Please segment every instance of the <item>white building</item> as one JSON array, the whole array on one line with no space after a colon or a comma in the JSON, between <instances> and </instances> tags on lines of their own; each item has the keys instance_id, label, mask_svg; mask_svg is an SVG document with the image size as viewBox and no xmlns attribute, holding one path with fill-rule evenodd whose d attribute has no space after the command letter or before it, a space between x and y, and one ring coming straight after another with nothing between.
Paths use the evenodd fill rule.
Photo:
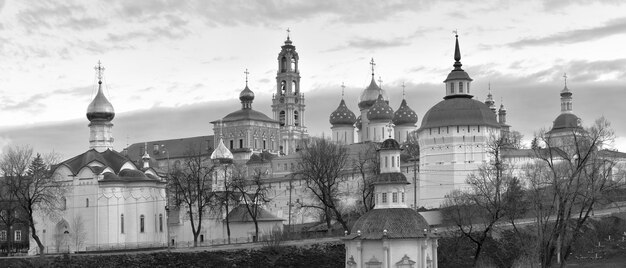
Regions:
<instances>
[{"instance_id":1,"label":"white building","mask_svg":"<svg viewBox=\"0 0 626 268\"><path fill-rule=\"evenodd\" d=\"M345 268L367 268L374 267L387 268L398 267L433 268L437 267L437 235L432 232L427 221L416 210L408 208L405 187L408 183L405 176L400 169L400 153L401 149L399 143L393 139L387 139L382 144L379 151L381 173L374 180L375 207L359 218L351 228L352 233L344 238L346 249Z\"/></svg>"},{"instance_id":2,"label":"white building","mask_svg":"<svg viewBox=\"0 0 626 268\"><path fill-rule=\"evenodd\" d=\"M104 95L102 89L102 73L104 69L99 63L96 68L99 78L97 95L87 108L87 117L90 122L90 149L84 153L64 161L59 164L54 171L54 177L64 183L68 188L67 194L61 198L62 210L51 214L40 211L36 214L37 218L36 222L39 235L48 252L66 252L145 247L164 247L167 241L165 180L159 177L156 171L148 166L138 167L127 157L113 150L112 121L115 115L113 107ZM30 253L34 254L38 250L36 242L32 241Z\"/></svg>"}]
</instances>

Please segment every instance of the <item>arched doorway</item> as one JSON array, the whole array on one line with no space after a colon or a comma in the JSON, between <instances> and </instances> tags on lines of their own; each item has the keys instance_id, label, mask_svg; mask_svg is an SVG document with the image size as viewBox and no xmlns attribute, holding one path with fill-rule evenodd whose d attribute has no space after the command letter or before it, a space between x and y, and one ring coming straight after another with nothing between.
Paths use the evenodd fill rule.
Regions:
<instances>
[{"instance_id":1,"label":"arched doorway","mask_svg":"<svg viewBox=\"0 0 626 268\"><path fill-rule=\"evenodd\" d=\"M64 219L62 219L62 220L58 222L56 226L55 239L55 247L57 252L69 252L70 250L70 238L69 223Z\"/></svg>"}]
</instances>

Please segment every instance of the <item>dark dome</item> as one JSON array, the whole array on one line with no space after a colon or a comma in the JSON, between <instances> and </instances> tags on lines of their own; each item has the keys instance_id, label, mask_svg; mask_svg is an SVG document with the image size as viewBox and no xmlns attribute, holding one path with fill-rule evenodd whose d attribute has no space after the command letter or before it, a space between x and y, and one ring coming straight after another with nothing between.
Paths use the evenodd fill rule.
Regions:
<instances>
[{"instance_id":1,"label":"dark dome","mask_svg":"<svg viewBox=\"0 0 626 268\"><path fill-rule=\"evenodd\" d=\"M382 95L379 95L377 100L376 101L373 106L371 106L367 114L367 116L368 120L373 121L379 120L390 121L393 119L394 113L393 109L388 105L387 101L384 100Z\"/></svg>"},{"instance_id":2,"label":"dark dome","mask_svg":"<svg viewBox=\"0 0 626 268\"><path fill-rule=\"evenodd\" d=\"M367 109L373 106L377 99L379 95L382 95L384 100L388 101L388 98L385 91L378 86L375 82L374 78L372 75L372 79L370 84L362 93L359 99L358 107L361 109Z\"/></svg>"},{"instance_id":3,"label":"dark dome","mask_svg":"<svg viewBox=\"0 0 626 268\"><path fill-rule=\"evenodd\" d=\"M451 80L466 80L473 81L465 71L461 69L457 70L452 70L449 74L444 82L447 82Z\"/></svg>"},{"instance_id":4,"label":"dark dome","mask_svg":"<svg viewBox=\"0 0 626 268\"><path fill-rule=\"evenodd\" d=\"M87 110L86 115L89 121L96 120L96 119L110 121L114 118L115 114L114 109L111 103L107 99L104 95L101 88L101 84L100 82L97 94L90 104L88 106Z\"/></svg>"},{"instance_id":5,"label":"dark dome","mask_svg":"<svg viewBox=\"0 0 626 268\"><path fill-rule=\"evenodd\" d=\"M276 123L278 122L274 120L262 113L252 109L243 109L236 111L225 116L222 120L223 122L227 122L243 120L252 120L270 122Z\"/></svg>"},{"instance_id":6,"label":"dark dome","mask_svg":"<svg viewBox=\"0 0 626 268\"><path fill-rule=\"evenodd\" d=\"M356 120L355 125L358 130L361 130L362 128L362 122L361 115L359 115Z\"/></svg>"},{"instance_id":7,"label":"dark dome","mask_svg":"<svg viewBox=\"0 0 626 268\"><path fill-rule=\"evenodd\" d=\"M418 117L416 113L409 107L408 106L405 99L403 99L401 104L397 111L394 113L393 122L396 125L406 125L404 124L412 125L414 126L417 122L418 121Z\"/></svg>"},{"instance_id":8,"label":"dark dome","mask_svg":"<svg viewBox=\"0 0 626 268\"><path fill-rule=\"evenodd\" d=\"M394 139L390 138L382 142L381 146L379 150L401 150L400 144Z\"/></svg>"},{"instance_id":9,"label":"dark dome","mask_svg":"<svg viewBox=\"0 0 626 268\"><path fill-rule=\"evenodd\" d=\"M352 125L356 122L356 118L355 114L351 111L350 111L346 105L344 100L342 99L337 109L333 112L332 112L330 116L330 120L329 120L332 125Z\"/></svg>"},{"instance_id":10,"label":"dark dome","mask_svg":"<svg viewBox=\"0 0 626 268\"><path fill-rule=\"evenodd\" d=\"M500 124L497 122L495 113L491 111L487 105L482 102L472 99L467 95L457 95L456 97L446 99L435 105L424 115L420 129L424 129L428 128L458 125L474 125L489 126L499 128Z\"/></svg>"},{"instance_id":11,"label":"dark dome","mask_svg":"<svg viewBox=\"0 0 626 268\"><path fill-rule=\"evenodd\" d=\"M552 130L567 129L572 128L576 128L580 127L580 118L575 115L571 113L562 113L554 120Z\"/></svg>"},{"instance_id":12,"label":"dark dome","mask_svg":"<svg viewBox=\"0 0 626 268\"><path fill-rule=\"evenodd\" d=\"M254 100L255 94L249 89L247 85L246 86L241 92L239 96L239 99L243 102L250 102Z\"/></svg>"},{"instance_id":13,"label":"dark dome","mask_svg":"<svg viewBox=\"0 0 626 268\"><path fill-rule=\"evenodd\" d=\"M354 238L367 239L382 239L384 230L387 230L387 238L414 238L427 236L423 229L430 229L429 225L422 215L410 208L387 208L385 209L373 209L368 212L359 218L351 228L353 236L360 231L361 235Z\"/></svg>"}]
</instances>

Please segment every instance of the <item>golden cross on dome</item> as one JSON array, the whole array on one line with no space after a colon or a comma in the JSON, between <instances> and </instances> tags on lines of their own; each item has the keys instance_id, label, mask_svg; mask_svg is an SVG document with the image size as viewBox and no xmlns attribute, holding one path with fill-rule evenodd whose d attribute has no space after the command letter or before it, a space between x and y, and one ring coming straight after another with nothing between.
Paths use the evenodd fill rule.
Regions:
<instances>
[{"instance_id":1,"label":"golden cross on dome","mask_svg":"<svg viewBox=\"0 0 626 268\"><path fill-rule=\"evenodd\" d=\"M244 72L245 76L246 87L248 84L248 77L249 73L247 67Z\"/></svg>"},{"instance_id":2,"label":"golden cross on dome","mask_svg":"<svg viewBox=\"0 0 626 268\"><path fill-rule=\"evenodd\" d=\"M342 89L342 100L344 96L344 94L345 86L343 81L341 85Z\"/></svg>"},{"instance_id":3,"label":"golden cross on dome","mask_svg":"<svg viewBox=\"0 0 626 268\"><path fill-rule=\"evenodd\" d=\"M403 82L402 85L403 91L402 92L402 96L404 100L405 98L405 82Z\"/></svg>"},{"instance_id":4,"label":"golden cross on dome","mask_svg":"<svg viewBox=\"0 0 626 268\"><path fill-rule=\"evenodd\" d=\"M98 77L99 81L102 81L102 75L105 69L101 64L100 60L99 62L98 60L98 65L93 68L96 70Z\"/></svg>"},{"instance_id":5,"label":"golden cross on dome","mask_svg":"<svg viewBox=\"0 0 626 268\"><path fill-rule=\"evenodd\" d=\"M373 58L372 56L370 63L372 72L372 76L374 76L374 68L376 64L375 63Z\"/></svg>"},{"instance_id":6,"label":"golden cross on dome","mask_svg":"<svg viewBox=\"0 0 626 268\"><path fill-rule=\"evenodd\" d=\"M378 80L380 88L382 89L382 84L383 80L382 79L380 75Z\"/></svg>"},{"instance_id":7,"label":"golden cross on dome","mask_svg":"<svg viewBox=\"0 0 626 268\"><path fill-rule=\"evenodd\" d=\"M387 127L388 137L391 138L392 133L394 125L391 121L390 123L386 125Z\"/></svg>"}]
</instances>

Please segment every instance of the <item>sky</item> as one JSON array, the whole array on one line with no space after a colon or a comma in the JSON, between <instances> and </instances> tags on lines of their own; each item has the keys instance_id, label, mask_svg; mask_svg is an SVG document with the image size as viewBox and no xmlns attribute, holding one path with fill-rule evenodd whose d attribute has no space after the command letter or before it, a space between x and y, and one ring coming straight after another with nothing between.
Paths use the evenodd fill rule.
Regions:
<instances>
[{"instance_id":1,"label":"sky","mask_svg":"<svg viewBox=\"0 0 626 268\"><path fill-rule=\"evenodd\" d=\"M0 146L29 145L39 152L54 151L67 158L88 150L89 131L85 111L96 92L96 75L93 68L100 60L106 69L104 73L105 94L115 107L114 132L116 151L132 143L212 134L212 122L240 108L238 95L245 85L245 69L249 70L249 85L256 95L253 108L271 116L271 98L276 86L277 56L289 30L300 57L301 90L306 98L306 126L312 136L328 135L330 131L329 116L341 100L341 83L345 84L345 99L349 108L357 112L358 95L371 82L370 58L376 62L375 71L389 97L392 108L397 109L402 99L402 83L409 106L417 112L419 119L444 96L444 79L452 68L454 49L454 30L459 34L463 67L473 79L473 98L484 101L490 87L497 105L504 104L508 112L507 123L529 140L541 129L549 128L560 111L559 91L564 87L563 73L567 73L567 86L573 93L575 112L587 126L603 115L611 122L617 137L612 147L626 152L625 88L626 62L623 46L626 41L626 2L616 0L444 1L395 0L239 1L143 1L12 1L0 0Z\"/></svg>"}]
</instances>

